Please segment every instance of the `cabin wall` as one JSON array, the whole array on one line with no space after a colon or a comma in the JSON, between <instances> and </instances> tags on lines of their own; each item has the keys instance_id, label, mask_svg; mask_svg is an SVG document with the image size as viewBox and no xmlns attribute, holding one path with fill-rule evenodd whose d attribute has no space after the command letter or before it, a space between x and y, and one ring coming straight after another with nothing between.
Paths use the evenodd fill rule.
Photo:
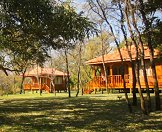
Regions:
<instances>
[{"instance_id":1,"label":"cabin wall","mask_svg":"<svg viewBox=\"0 0 162 132\"><path fill-rule=\"evenodd\" d=\"M66 78L65 80L63 76L55 76L54 81L54 85L55 86L51 85L51 81L50 78L45 77L47 76L41 77L39 77L39 81L40 85L39 85L36 77L34 75L33 77L29 77L31 78L31 82L25 83L24 84L24 90L33 90L31 89L35 90L39 90L40 88L42 89L46 89L47 87L49 93L50 92L54 92L54 90L59 91L64 90L64 91L68 90L66 88Z\"/></svg>"},{"instance_id":2,"label":"cabin wall","mask_svg":"<svg viewBox=\"0 0 162 132\"><path fill-rule=\"evenodd\" d=\"M47 78L47 84L50 88L51 90L50 82L51 82L49 78Z\"/></svg>"},{"instance_id":3,"label":"cabin wall","mask_svg":"<svg viewBox=\"0 0 162 132\"><path fill-rule=\"evenodd\" d=\"M55 89L57 91L62 90L66 90L65 81L63 80L63 76L57 76L55 77L54 78L54 82L53 80L54 87L51 83L51 82L50 78L43 78L46 79L46 83L45 83L51 90L52 93ZM42 78L42 80L43 80L43 79Z\"/></svg>"},{"instance_id":4,"label":"cabin wall","mask_svg":"<svg viewBox=\"0 0 162 132\"><path fill-rule=\"evenodd\" d=\"M159 64L156 65L156 70L157 76L158 76L162 75L162 63L161 65Z\"/></svg>"},{"instance_id":5,"label":"cabin wall","mask_svg":"<svg viewBox=\"0 0 162 132\"><path fill-rule=\"evenodd\" d=\"M62 90L66 91L67 90L66 85L66 79L62 76L57 76L54 81L55 81L55 89L58 91Z\"/></svg>"},{"instance_id":6,"label":"cabin wall","mask_svg":"<svg viewBox=\"0 0 162 132\"><path fill-rule=\"evenodd\" d=\"M121 74L121 70L120 69L122 65L121 66L121 62L116 62L118 63L113 63L105 64L108 76L109 75L119 75ZM105 75L104 73L104 69L102 64L94 66L96 68L93 68L94 71L93 74L95 76L99 75L97 76ZM124 62L124 73L130 75L128 76L132 76L132 70L130 62ZM157 64L156 62L156 69L157 75L162 75L162 62L158 62ZM151 69L149 60L147 60L146 63L146 71L148 76L152 76L152 71ZM143 72L141 66L140 69L140 76L143 76ZM96 72L97 72L100 71L101 73L96 74ZM99 69L101 70L96 70Z\"/></svg>"},{"instance_id":7,"label":"cabin wall","mask_svg":"<svg viewBox=\"0 0 162 132\"><path fill-rule=\"evenodd\" d=\"M154 88L154 80L152 75L152 71L149 60L147 60L145 64L146 64L146 70L149 86L150 88ZM162 63L160 62L159 62L155 64L156 71L159 85L160 88L162 88ZM140 76L140 81L142 88L146 88L144 79L143 72L142 68L140 67L139 75L140 73L139 78ZM132 75L132 69L133 68L129 67L129 84L131 89L133 84L132 80L133 82Z\"/></svg>"},{"instance_id":8,"label":"cabin wall","mask_svg":"<svg viewBox=\"0 0 162 132\"><path fill-rule=\"evenodd\" d=\"M42 84L46 84L49 88L50 86L49 79L50 81L50 79L46 77L41 77L40 82Z\"/></svg>"},{"instance_id":9,"label":"cabin wall","mask_svg":"<svg viewBox=\"0 0 162 132\"><path fill-rule=\"evenodd\" d=\"M121 73L121 62L116 62L118 63L113 63L105 64L108 76L110 82L108 83L113 83L115 84L111 86L115 88L116 88L120 85L118 85L120 78L119 80ZM103 66L101 63L100 65L96 65L96 67L94 69L95 72L94 73L93 85L101 87L100 84L104 83L103 80L103 76L105 75L104 71ZM132 70L131 63L129 62L124 62L124 66L125 80L127 84L127 88L133 88L133 83ZM149 60L147 60L146 63L146 69L147 75L149 86L150 88L154 88L154 80L152 76L152 69L151 69ZM162 62L158 61L160 62L156 63L156 70L158 79L159 87L162 88ZM143 72L142 68L140 66L140 80L142 88L146 88L144 79ZM97 67L100 68L100 73L99 75L96 71ZM99 82L99 84L95 84L97 83L97 81ZM121 86L118 88L121 88L122 84ZM138 86L137 84L136 88ZM100 80L96 80L98 79Z\"/></svg>"},{"instance_id":10,"label":"cabin wall","mask_svg":"<svg viewBox=\"0 0 162 132\"><path fill-rule=\"evenodd\" d=\"M159 62L156 66L156 71L158 80L159 88L162 88L162 61L161 64Z\"/></svg>"},{"instance_id":11,"label":"cabin wall","mask_svg":"<svg viewBox=\"0 0 162 132\"><path fill-rule=\"evenodd\" d=\"M105 63L106 71L106 72L108 76L111 75L121 75L122 73L122 67L121 62L116 63L106 64ZM98 65L96 65L94 69L93 67L93 73L94 77L97 76L105 76L105 72L102 64ZM125 62L124 65L124 74L129 74L129 66L130 68L129 63Z\"/></svg>"},{"instance_id":12,"label":"cabin wall","mask_svg":"<svg viewBox=\"0 0 162 132\"><path fill-rule=\"evenodd\" d=\"M38 83L38 81L36 77L31 77L32 79L32 83Z\"/></svg>"}]
</instances>

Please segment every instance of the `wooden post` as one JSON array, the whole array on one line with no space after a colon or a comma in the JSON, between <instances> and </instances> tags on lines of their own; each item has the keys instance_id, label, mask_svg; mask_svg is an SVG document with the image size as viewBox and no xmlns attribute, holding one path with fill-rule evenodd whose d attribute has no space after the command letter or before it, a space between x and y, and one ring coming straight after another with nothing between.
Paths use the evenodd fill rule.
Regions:
<instances>
[{"instance_id":1,"label":"wooden post","mask_svg":"<svg viewBox=\"0 0 162 132\"><path fill-rule=\"evenodd\" d=\"M47 83L47 75L46 78L45 84L48 86Z\"/></svg>"},{"instance_id":2,"label":"wooden post","mask_svg":"<svg viewBox=\"0 0 162 132\"><path fill-rule=\"evenodd\" d=\"M97 76L96 75L96 67L94 66L92 67L93 71L93 77Z\"/></svg>"},{"instance_id":3,"label":"wooden post","mask_svg":"<svg viewBox=\"0 0 162 132\"><path fill-rule=\"evenodd\" d=\"M132 88L130 88L130 94L132 94Z\"/></svg>"},{"instance_id":4,"label":"wooden post","mask_svg":"<svg viewBox=\"0 0 162 132\"><path fill-rule=\"evenodd\" d=\"M41 70L40 73L41 71L40 76L40 86L41 84L40 89L40 95L42 95L42 76L41 78L42 74L42 68L39 70Z\"/></svg>"},{"instance_id":5,"label":"wooden post","mask_svg":"<svg viewBox=\"0 0 162 132\"><path fill-rule=\"evenodd\" d=\"M49 78L50 84L50 89L51 93L53 93L51 83L51 78Z\"/></svg>"},{"instance_id":6,"label":"wooden post","mask_svg":"<svg viewBox=\"0 0 162 132\"><path fill-rule=\"evenodd\" d=\"M39 86L40 88L40 95L42 95L42 79L40 75L40 83L37 84L41 86Z\"/></svg>"},{"instance_id":7,"label":"wooden post","mask_svg":"<svg viewBox=\"0 0 162 132\"><path fill-rule=\"evenodd\" d=\"M110 65L110 74L111 80L111 84L113 84L113 75L112 77L113 73L112 65Z\"/></svg>"},{"instance_id":8,"label":"wooden post","mask_svg":"<svg viewBox=\"0 0 162 132\"><path fill-rule=\"evenodd\" d=\"M88 85L88 94L90 94L90 87Z\"/></svg>"},{"instance_id":9,"label":"wooden post","mask_svg":"<svg viewBox=\"0 0 162 132\"><path fill-rule=\"evenodd\" d=\"M128 81L129 79L128 83L129 81L128 85L131 90L133 87L133 82L132 73L132 69L130 65L128 65Z\"/></svg>"},{"instance_id":10,"label":"wooden post","mask_svg":"<svg viewBox=\"0 0 162 132\"><path fill-rule=\"evenodd\" d=\"M113 72L112 65L110 65L110 75L113 75Z\"/></svg>"}]
</instances>

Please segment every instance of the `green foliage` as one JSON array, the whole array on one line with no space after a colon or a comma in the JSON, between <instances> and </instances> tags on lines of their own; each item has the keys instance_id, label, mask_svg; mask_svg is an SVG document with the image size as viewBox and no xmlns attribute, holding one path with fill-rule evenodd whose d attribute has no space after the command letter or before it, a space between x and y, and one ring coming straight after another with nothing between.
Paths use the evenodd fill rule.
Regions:
<instances>
[{"instance_id":1,"label":"green foliage","mask_svg":"<svg viewBox=\"0 0 162 132\"><path fill-rule=\"evenodd\" d=\"M10 74L12 75L6 76L5 75L3 72L0 72L0 96L4 95L13 94L14 94L20 91L20 77L15 77L17 76Z\"/></svg>"},{"instance_id":2,"label":"green foliage","mask_svg":"<svg viewBox=\"0 0 162 132\"><path fill-rule=\"evenodd\" d=\"M110 43L112 42L112 38L111 37L107 32L103 31L104 32L101 32L98 36L91 39L87 41L87 44L85 45L84 52L85 61L92 59L101 55L102 55L102 51L105 55L106 54L109 52L110 48ZM102 46L103 43L103 48Z\"/></svg>"},{"instance_id":3,"label":"green foliage","mask_svg":"<svg viewBox=\"0 0 162 132\"><path fill-rule=\"evenodd\" d=\"M160 49L162 52L162 39L161 35L162 31L162 21L158 22L157 21L156 25L154 25L152 33L152 39L154 47Z\"/></svg>"},{"instance_id":4,"label":"green foliage","mask_svg":"<svg viewBox=\"0 0 162 132\"><path fill-rule=\"evenodd\" d=\"M153 25L153 28L151 36L152 34L152 44L154 48L158 48L161 52L162 50L162 40L161 36L162 30L162 21L158 21L157 23ZM147 39L145 38L147 38L145 34L143 34L144 43L145 42L147 42Z\"/></svg>"},{"instance_id":5,"label":"green foliage","mask_svg":"<svg viewBox=\"0 0 162 132\"><path fill-rule=\"evenodd\" d=\"M83 41L85 37L89 37L91 33L95 32L94 25L94 23L90 22L88 18L82 16L77 14L73 8L72 8L68 5L62 5L64 6L59 6L54 8L55 14L57 18L57 28L58 26L57 33L59 34L59 38L57 40L60 45L61 42L61 46L64 47L73 47L75 43L71 43L76 41L78 41L76 40Z\"/></svg>"},{"instance_id":6,"label":"green foliage","mask_svg":"<svg viewBox=\"0 0 162 132\"><path fill-rule=\"evenodd\" d=\"M101 37L101 35L100 35L97 37L93 38L89 40L88 40L86 44L80 43L75 44L75 46L74 48L69 50L68 53L69 67L71 82L72 87L76 87L76 86L78 82L78 74L77 76L79 64L78 63L80 58L79 57L79 50L81 44L81 65L80 70L81 78L80 76L81 88L85 84L91 79L93 74L91 73L93 72L90 66L85 64L86 61L96 57L102 54L102 41L104 44L104 52L107 53L109 49L109 41L111 41L110 37L109 36L106 32L103 32ZM57 68L62 71L66 72L65 57L63 54L62 55L60 50L60 54L56 56L58 57L53 58L53 59L52 63L53 67Z\"/></svg>"},{"instance_id":7,"label":"green foliage","mask_svg":"<svg viewBox=\"0 0 162 132\"><path fill-rule=\"evenodd\" d=\"M62 5L58 5L54 3L50 2L50 0L13 0L4 0L0 2L1 11L0 14L1 18L0 23L1 30L0 31L0 44L1 42L0 50L2 55L0 56L2 61L5 62L7 61L7 65L1 64L1 65L11 69L11 66L18 68L22 68L27 64L39 63L41 64L49 57L48 52L50 46L54 49L58 49L62 48L66 46L72 46L72 43L64 43L64 41L71 42L75 40L83 40L86 35L89 35L91 29L93 31L93 24L86 18L77 14L75 11L70 8L66 8ZM2 56L3 54L7 55L8 60Z\"/></svg>"},{"instance_id":8,"label":"green foliage","mask_svg":"<svg viewBox=\"0 0 162 132\"><path fill-rule=\"evenodd\" d=\"M145 26L144 28L143 35L144 41L148 42L147 38L147 34L148 30L150 30L151 31L150 34L151 32L152 45L154 48L158 48L158 49L162 50L162 45L161 47L162 41L161 37L162 27L162 18L161 20L162 16L161 13L162 5L162 1L160 0L149 0L144 2L144 11L145 11L148 22L148 27L150 29L147 29Z\"/></svg>"},{"instance_id":9,"label":"green foliage","mask_svg":"<svg viewBox=\"0 0 162 132\"><path fill-rule=\"evenodd\" d=\"M49 33L49 25L52 20L53 20L52 7L50 6L48 1L38 0L34 1L34 0L31 1L27 0L22 1L20 0L7 0L0 3L2 9L1 14L3 16L0 22L1 22L1 39L1 49L1 53L5 54L11 59L7 59L3 58L3 62L7 61L7 65L3 65L3 63L1 64L5 67L13 69L10 67L12 66L14 70L15 69L21 69L30 61L28 60L35 62L40 63L44 62L46 57L48 57L47 52L48 47L47 44L47 40Z\"/></svg>"},{"instance_id":10,"label":"green foliage","mask_svg":"<svg viewBox=\"0 0 162 132\"><path fill-rule=\"evenodd\" d=\"M145 12L148 14L152 12L156 12L158 10L162 9L162 1L160 0L149 0L145 1L144 5L145 3Z\"/></svg>"}]
</instances>

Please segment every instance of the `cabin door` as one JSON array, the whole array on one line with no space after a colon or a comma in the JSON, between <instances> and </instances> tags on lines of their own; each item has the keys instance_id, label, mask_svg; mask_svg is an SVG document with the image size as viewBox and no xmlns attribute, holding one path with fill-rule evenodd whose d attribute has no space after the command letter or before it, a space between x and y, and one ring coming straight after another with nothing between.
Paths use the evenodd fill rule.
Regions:
<instances>
[{"instance_id":1,"label":"cabin door","mask_svg":"<svg viewBox=\"0 0 162 132\"><path fill-rule=\"evenodd\" d=\"M113 65L112 72L113 70L113 75L122 75L122 72L124 68L124 74L128 74L128 65L124 65L124 67L123 69L121 65L120 66L118 65L114 66Z\"/></svg>"}]
</instances>

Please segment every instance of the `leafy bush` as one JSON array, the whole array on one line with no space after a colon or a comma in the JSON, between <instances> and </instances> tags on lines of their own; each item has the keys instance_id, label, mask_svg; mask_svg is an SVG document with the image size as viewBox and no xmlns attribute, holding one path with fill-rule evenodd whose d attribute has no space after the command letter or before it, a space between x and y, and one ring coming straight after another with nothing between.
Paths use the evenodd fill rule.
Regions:
<instances>
[{"instance_id":1,"label":"leafy bush","mask_svg":"<svg viewBox=\"0 0 162 132\"><path fill-rule=\"evenodd\" d=\"M9 74L11 75L7 76L2 72L0 72L0 94L1 96L5 95L12 94L16 93L20 91L20 77L15 77L15 75L13 74Z\"/></svg>"}]
</instances>

